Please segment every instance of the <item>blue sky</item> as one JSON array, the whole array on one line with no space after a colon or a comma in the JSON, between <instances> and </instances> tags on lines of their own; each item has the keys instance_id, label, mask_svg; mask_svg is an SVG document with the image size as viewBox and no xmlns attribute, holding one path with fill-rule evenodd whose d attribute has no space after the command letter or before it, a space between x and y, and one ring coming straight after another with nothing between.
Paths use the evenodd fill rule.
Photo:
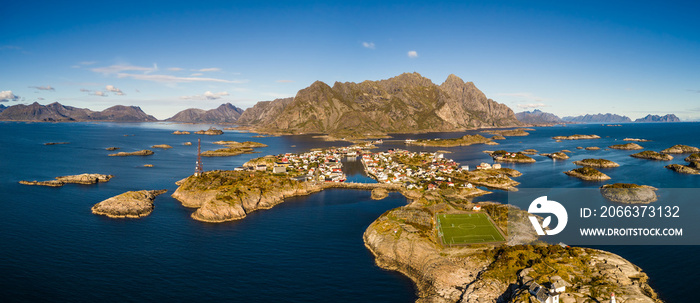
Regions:
<instances>
[{"instance_id":1,"label":"blue sky","mask_svg":"<svg viewBox=\"0 0 700 303\"><path fill-rule=\"evenodd\" d=\"M161 120L189 107L208 109L227 102L246 109L256 102L290 96L319 79L327 83L386 79L405 72L417 72L440 85L451 73L476 84L488 97L511 107L516 112L538 108L561 116L612 112L636 118L651 114L674 113L684 120L700 120L700 19L696 15L700 8L698 2L587 2L556 1L472 2L352 1L342 2L264 1L199 1L189 4L176 1L24 1L4 2L0 15L0 99L5 106L36 102L47 104L56 101L68 105L99 110L118 104L138 106Z\"/></svg>"}]
</instances>

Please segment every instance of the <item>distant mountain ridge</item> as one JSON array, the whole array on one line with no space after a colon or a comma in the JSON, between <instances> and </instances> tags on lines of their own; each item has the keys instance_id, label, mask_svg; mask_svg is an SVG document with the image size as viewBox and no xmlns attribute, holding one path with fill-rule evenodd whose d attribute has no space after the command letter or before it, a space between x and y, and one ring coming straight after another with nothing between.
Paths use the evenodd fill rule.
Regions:
<instances>
[{"instance_id":1,"label":"distant mountain ridge","mask_svg":"<svg viewBox=\"0 0 700 303\"><path fill-rule=\"evenodd\" d=\"M604 114L599 113L593 115L589 114L578 116L568 116L561 119L567 122L588 123L609 123L613 122L617 123L632 122L630 118L626 116L622 116L615 114L608 113Z\"/></svg>"},{"instance_id":2,"label":"distant mountain ridge","mask_svg":"<svg viewBox=\"0 0 700 303\"><path fill-rule=\"evenodd\" d=\"M6 109L8 107L2 104L0 104L0 113Z\"/></svg>"},{"instance_id":3,"label":"distant mountain ridge","mask_svg":"<svg viewBox=\"0 0 700 303\"><path fill-rule=\"evenodd\" d=\"M225 103L215 109L207 110L192 108L181 111L173 116L164 121L190 123L232 123L236 122L244 111L240 108L234 106L230 103Z\"/></svg>"},{"instance_id":4,"label":"distant mountain ridge","mask_svg":"<svg viewBox=\"0 0 700 303\"><path fill-rule=\"evenodd\" d=\"M680 122L679 118L673 114L669 114L662 116L656 115L652 115L650 114L643 118L636 119L634 122Z\"/></svg>"},{"instance_id":5,"label":"distant mountain ridge","mask_svg":"<svg viewBox=\"0 0 700 303\"><path fill-rule=\"evenodd\" d=\"M528 111L520 112L515 114L516 118L521 122L529 124L546 124L559 123L563 122L561 118L556 115L551 113L543 112L538 109L532 111Z\"/></svg>"},{"instance_id":6,"label":"distant mountain ridge","mask_svg":"<svg viewBox=\"0 0 700 303\"><path fill-rule=\"evenodd\" d=\"M34 121L53 122L84 121L100 121L123 122L149 122L158 121L156 118L143 112L139 106L127 106L119 105L113 106L102 111L93 111L88 109L62 105L56 102L44 106L35 102L29 105L20 104L11 106L4 109L0 114L0 121Z\"/></svg>"},{"instance_id":7,"label":"distant mountain ridge","mask_svg":"<svg viewBox=\"0 0 700 303\"><path fill-rule=\"evenodd\" d=\"M294 98L282 99L258 104L244 112L238 122L259 131L294 134L309 133L321 133L342 136L353 136L378 135L390 133L437 131L456 131L484 127L504 127L521 125L509 107L489 99L471 82L465 82L455 75L451 75L440 86L417 73L405 73L390 79L357 83L348 82L344 83L336 82L332 87L320 81L316 81L310 86L299 91Z\"/></svg>"}]
</instances>

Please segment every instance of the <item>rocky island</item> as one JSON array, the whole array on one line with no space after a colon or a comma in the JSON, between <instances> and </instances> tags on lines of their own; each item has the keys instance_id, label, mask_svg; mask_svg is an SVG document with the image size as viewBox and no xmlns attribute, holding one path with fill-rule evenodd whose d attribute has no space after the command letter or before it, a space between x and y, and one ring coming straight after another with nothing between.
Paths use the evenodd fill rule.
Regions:
<instances>
[{"instance_id":1,"label":"rocky island","mask_svg":"<svg viewBox=\"0 0 700 303\"><path fill-rule=\"evenodd\" d=\"M687 162L700 162L700 153L694 153L684 159Z\"/></svg>"},{"instance_id":2,"label":"rocky island","mask_svg":"<svg viewBox=\"0 0 700 303\"><path fill-rule=\"evenodd\" d=\"M573 134L575 135L565 136L558 136L552 137L552 139L559 140L575 140L594 139L598 139L601 137L597 135L589 135Z\"/></svg>"},{"instance_id":3,"label":"rocky island","mask_svg":"<svg viewBox=\"0 0 700 303\"><path fill-rule=\"evenodd\" d=\"M106 150L111 151L117 150L121 148L117 147L107 147Z\"/></svg>"},{"instance_id":4,"label":"rocky island","mask_svg":"<svg viewBox=\"0 0 700 303\"><path fill-rule=\"evenodd\" d=\"M154 148L169 149L173 148L172 146L165 144L160 144L158 145L153 145L152 148Z\"/></svg>"},{"instance_id":5,"label":"rocky island","mask_svg":"<svg viewBox=\"0 0 700 303\"><path fill-rule=\"evenodd\" d=\"M188 135L191 133L188 131L176 131L178 130L175 131L171 134L180 135Z\"/></svg>"},{"instance_id":6,"label":"rocky island","mask_svg":"<svg viewBox=\"0 0 700 303\"><path fill-rule=\"evenodd\" d=\"M493 145L497 143L489 139L477 134L478 135L466 135L462 137L458 138L444 139L422 139L411 141L407 141L407 144L425 146L447 147L462 146L468 146L474 144L486 144Z\"/></svg>"},{"instance_id":7,"label":"rocky island","mask_svg":"<svg viewBox=\"0 0 700 303\"><path fill-rule=\"evenodd\" d=\"M609 148L621 150L639 150L643 149L643 147L635 143L625 143L627 144L623 144L613 145L609 146Z\"/></svg>"},{"instance_id":8,"label":"rocky island","mask_svg":"<svg viewBox=\"0 0 700 303\"><path fill-rule=\"evenodd\" d=\"M586 147L585 150L600 150L600 148L596 146L592 146L590 147Z\"/></svg>"},{"instance_id":9,"label":"rocky island","mask_svg":"<svg viewBox=\"0 0 700 303\"><path fill-rule=\"evenodd\" d=\"M533 130L534 132L534 129L526 129L518 128L520 129L502 130L489 130L485 132L490 134L503 136L507 137L512 136L527 136L530 134L524 130Z\"/></svg>"},{"instance_id":10,"label":"rocky island","mask_svg":"<svg viewBox=\"0 0 700 303\"><path fill-rule=\"evenodd\" d=\"M210 129L197 131L196 130L195 134L214 135L222 135L224 132L221 130L217 129L213 127L208 128Z\"/></svg>"},{"instance_id":11,"label":"rocky island","mask_svg":"<svg viewBox=\"0 0 700 303\"><path fill-rule=\"evenodd\" d=\"M563 160L571 158L564 152L562 151L559 152L551 153L542 153L539 155L548 157L554 160Z\"/></svg>"},{"instance_id":12,"label":"rocky island","mask_svg":"<svg viewBox=\"0 0 700 303\"><path fill-rule=\"evenodd\" d=\"M118 157L127 156L147 156L152 155L155 153L153 151L149 150L139 150L141 151L127 152L121 152L107 155L110 156L120 156Z\"/></svg>"},{"instance_id":13,"label":"rocky island","mask_svg":"<svg viewBox=\"0 0 700 303\"><path fill-rule=\"evenodd\" d=\"M212 157L234 156L246 153L254 153L254 148L268 147L266 145L261 143L249 141L242 142L230 141L217 141L213 144L225 145L227 147L211 151L206 151L202 152L201 156Z\"/></svg>"},{"instance_id":14,"label":"rocky island","mask_svg":"<svg viewBox=\"0 0 700 303\"><path fill-rule=\"evenodd\" d=\"M672 154L694 153L700 152L700 150L696 147L685 145L681 145L679 144L663 150L662 149L661 153Z\"/></svg>"},{"instance_id":15,"label":"rocky island","mask_svg":"<svg viewBox=\"0 0 700 303\"><path fill-rule=\"evenodd\" d=\"M162 190L153 190L129 191L113 197L109 198L94 205L91 209L94 214L107 216L111 218L136 218L148 216L154 210L153 200L159 195L168 191L164 189Z\"/></svg>"},{"instance_id":16,"label":"rocky island","mask_svg":"<svg viewBox=\"0 0 700 303\"><path fill-rule=\"evenodd\" d=\"M641 185L625 183L616 183L612 184L607 184L600 187L601 194L608 200L621 203L640 203L644 204L653 202L657 200L657 196L655 192L657 188L645 185Z\"/></svg>"},{"instance_id":17,"label":"rocky island","mask_svg":"<svg viewBox=\"0 0 700 303\"><path fill-rule=\"evenodd\" d=\"M44 143L44 145L63 145L70 144L70 142L46 142L48 143Z\"/></svg>"},{"instance_id":18,"label":"rocky island","mask_svg":"<svg viewBox=\"0 0 700 303\"><path fill-rule=\"evenodd\" d=\"M496 161L502 162L525 163L532 163L536 162L536 160L520 152L511 153L504 150L499 150L491 153L492 158Z\"/></svg>"},{"instance_id":19,"label":"rocky island","mask_svg":"<svg viewBox=\"0 0 700 303\"><path fill-rule=\"evenodd\" d=\"M634 302L656 302L657 295L647 283L647 276L637 266L614 254L594 249L543 244L531 245L524 244L536 239L534 231L527 221L525 212L500 204L479 203L480 208L491 217L500 229L509 231L509 245L487 244L452 246L444 245L435 231L437 224L434 219L438 214L457 211L452 204L439 201L421 199L412 201L409 205L386 212L369 226L363 236L366 247L374 254L377 264L383 268L400 272L412 279L418 288L418 302L537 302L527 290L536 283L543 284L548 283L553 271L561 274L560 278L567 286L560 302L584 302L589 298L603 303L611 292ZM515 222L506 223L507 213L514 214Z\"/></svg>"},{"instance_id":20,"label":"rocky island","mask_svg":"<svg viewBox=\"0 0 700 303\"><path fill-rule=\"evenodd\" d=\"M582 160L576 161L572 163L579 166L587 166L594 167L607 168L617 167L621 166L617 163L609 160L603 159L598 159L588 158Z\"/></svg>"},{"instance_id":21,"label":"rocky island","mask_svg":"<svg viewBox=\"0 0 700 303\"><path fill-rule=\"evenodd\" d=\"M107 182L115 176L111 175L97 174L84 173L84 174L64 176L56 177L55 180L41 181L19 181L20 184L29 185L35 185L55 187L59 187L69 183L80 184L94 184L102 182Z\"/></svg>"},{"instance_id":22,"label":"rocky island","mask_svg":"<svg viewBox=\"0 0 700 303\"><path fill-rule=\"evenodd\" d=\"M700 169L694 168L686 165L676 164L671 164L664 167L679 173L688 174L700 174Z\"/></svg>"},{"instance_id":23,"label":"rocky island","mask_svg":"<svg viewBox=\"0 0 700 303\"><path fill-rule=\"evenodd\" d=\"M623 141L627 141L642 142L647 142L651 141L651 140L635 138L624 138Z\"/></svg>"},{"instance_id":24,"label":"rocky island","mask_svg":"<svg viewBox=\"0 0 700 303\"><path fill-rule=\"evenodd\" d=\"M576 177L588 181L598 181L609 180L610 177L603 173L593 168L586 166L579 168L564 172L566 174L570 176Z\"/></svg>"},{"instance_id":25,"label":"rocky island","mask_svg":"<svg viewBox=\"0 0 700 303\"><path fill-rule=\"evenodd\" d=\"M633 154L629 155L636 158L654 160L669 161L673 159L673 156L666 154L660 153L653 151L646 150L638 153Z\"/></svg>"}]
</instances>

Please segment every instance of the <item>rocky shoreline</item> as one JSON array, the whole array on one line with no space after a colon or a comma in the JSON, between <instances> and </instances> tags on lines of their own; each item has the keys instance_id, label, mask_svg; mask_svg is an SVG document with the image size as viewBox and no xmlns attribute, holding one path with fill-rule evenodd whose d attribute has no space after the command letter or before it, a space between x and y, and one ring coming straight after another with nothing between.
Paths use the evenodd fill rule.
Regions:
<instances>
[{"instance_id":1,"label":"rocky shoreline","mask_svg":"<svg viewBox=\"0 0 700 303\"><path fill-rule=\"evenodd\" d=\"M643 149L643 147L635 143L625 143L627 144L623 144L613 145L609 146L609 148L621 150L639 150Z\"/></svg>"},{"instance_id":2,"label":"rocky shoreline","mask_svg":"<svg viewBox=\"0 0 700 303\"><path fill-rule=\"evenodd\" d=\"M54 187L60 187L64 185L69 183L80 184L94 184L102 182L107 182L114 177L113 175L95 174L84 173L84 174L64 176L60 176L55 178L55 180L41 181L23 181L25 180L19 181L20 184L27 185L34 185Z\"/></svg>"},{"instance_id":3,"label":"rocky shoreline","mask_svg":"<svg viewBox=\"0 0 700 303\"><path fill-rule=\"evenodd\" d=\"M164 189L162 190L153 190L129 191L102 201L94 205L91 209L93 214L109 216L111 218L138 218L147 216L154 210L153 200L159 195L168 191Z\"/></svg>"},{"instance_id":4,"label":"rocky shoreline","mask_svg":"<svg viewBox=\"0 0 700 303\"><path fill-rule=\"evenodd\" d=\"M116 156L120 157L127 156L147 156L152 155L155 153L153 151L149 150L139 150L141 151L129 152L120 152L112 154L107 155L110 156Z\"/></svg>"},{"instance_id":5,"label":"rocky shoreline","mask_svg":"<svg viewBox=\"0 0 700 303\"><path fill-rule=\"evenodd\" d=\"M582 160L576 161L572 163L579 166L587 166L594 167L607 168L617 167L621 166L617 163L609 160L603 159L598 159L588 158Z\"/></svg>"},{"instance_id":6,"label":"rocky shoreline","mask_svg":"<svg viewBox=\"0 0 700 303\"><path fill-rule=\"evenodd\" d=\"M655 192L657 188L645 185L641 185L625 183L617 183L613 184L607 184L600 187L601 194L608 200L620 203L627 203L631 204L638 203L645 204L653 202L657 200L657 196Z\"/></svg>"},{"instance_id":7,"label":"rocky shoreline","mask_svg":"<svg viewBox=\"0 0 700 303\"><path fill-rule=\"evenodd\" d=\"M629 155L632 157L643 159L655 160L664 161L669 161L673 159L673 156L666 154L648 150L637 153Z\"/></svg>"},{"instance_id":8,"label":"rocky shoreline","mask_svg":"<svg viewBox=\"0 0 700 303\"><path fill-rule=\"evenodd\" d=\"M603 173L593 168L586 166L583 167L564 172L567 175L579 178L583 180L590 181L602 181L610 179L610 177Z\"/></svg>"}]
</instances>

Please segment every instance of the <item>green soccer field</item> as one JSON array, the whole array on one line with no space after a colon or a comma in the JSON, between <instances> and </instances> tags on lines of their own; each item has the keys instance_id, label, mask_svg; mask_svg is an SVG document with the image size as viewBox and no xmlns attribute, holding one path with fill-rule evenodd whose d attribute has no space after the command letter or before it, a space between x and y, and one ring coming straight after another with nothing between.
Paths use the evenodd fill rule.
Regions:
<instances>
[{"instance_id":1,"label":"green soccer field","mask_svg":"<svg viewBox=\"0 0 700 303\"><path fill-rule=\"evenodd\" d=\"M498 242L506 240L500 232L493 224L489 217L484 213L466 213L464 214L440 214L437 216L438 224L438 232L444 244L449 245L459 245L479 243Z\"/></svg>"}]
</instances>

